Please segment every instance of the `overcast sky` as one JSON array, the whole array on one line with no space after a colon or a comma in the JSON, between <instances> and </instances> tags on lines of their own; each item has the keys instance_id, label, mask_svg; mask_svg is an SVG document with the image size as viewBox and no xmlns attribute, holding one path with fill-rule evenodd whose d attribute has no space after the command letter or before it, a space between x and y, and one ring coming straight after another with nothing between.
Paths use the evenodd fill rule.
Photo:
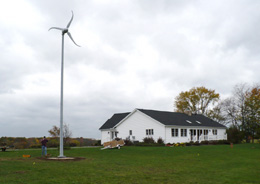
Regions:
<instances>
[{"instance_id":1,"label":"overcast sky","mask_svg":"<svg viewBox=\"0 0 260 184\"><path fill-rule=\"evenodd\" d=\"M231 95L234 85L245 82L250 84L259 83L260 79L260 1L252 0L148 0L82 0L75 1L53 0L36 1L32 0L1 0L0 13L0 136L40 137L44 135L48 136L48 131L54 125L59 126L60 84L61 50L61 32L57 30L47 31L52 26L65 27L71 18L71 10L74 10L74 19L70 27L70 31L74 39L81 47L76 47L67 35L65 39L64 110L64 122L69 124L73 137L83 137L100 139L101 135L99 129L102 124L115 113L128 112L138 108L173 111L174 98L182 91L186 91L194 87L204 86L209 89L214 89L223 99Z\"/></svg>"}]
</instances>

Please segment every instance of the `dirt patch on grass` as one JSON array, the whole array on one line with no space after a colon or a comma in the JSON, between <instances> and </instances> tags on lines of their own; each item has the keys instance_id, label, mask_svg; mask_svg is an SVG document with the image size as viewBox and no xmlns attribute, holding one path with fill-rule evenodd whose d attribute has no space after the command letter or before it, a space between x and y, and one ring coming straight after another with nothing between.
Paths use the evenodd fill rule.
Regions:
<instances>
[{"instance_id":1,"label":"dirt patch on grass","mask_svg":"<svg viewBox=\"0 0 260 184\"><path fill-rule=\"evenodd\" d=\"M22 174L26 173L26 171L15 171L14 174Z\"/></svg>"},{"instance_id":2,"label":"dirt patch on grass","mask_svg":"<svg viewBox=\"0 0 260 184\"><path fill-rule=\"evenodd\" d=\"M77 161L86 160L86 158L82 157L67 157L63 158L53 157L35 157L38 159L48 161L57 161L62 162Z\"/></svg>"}]
</instances>

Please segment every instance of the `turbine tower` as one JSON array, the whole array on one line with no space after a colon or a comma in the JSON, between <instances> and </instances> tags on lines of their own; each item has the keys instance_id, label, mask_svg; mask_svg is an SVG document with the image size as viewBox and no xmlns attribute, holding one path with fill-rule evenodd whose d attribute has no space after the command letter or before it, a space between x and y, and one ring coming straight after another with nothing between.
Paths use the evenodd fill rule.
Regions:
<instances>
[{"instance_id":1,"label":"turbine tower","mask_svg":"<svg viewBox=\"0 0 260 184\"><path fill-rule=\"evenodd\" d=\"M60 153L59 157L61 158L65 157L63 153L63 84L64 66L64 36L67 32L67 34L75 45L79 47L81 47L80 46L76 44L71 35L68 29L69 29L70 26L74 16L74 15L72 10L72 15L71 19L68 24L66 28L52 27L48 30L54 29L61 30L62 32L62 45L61 62L61 88L60 105Z\"/></svg>"}]
</instances>

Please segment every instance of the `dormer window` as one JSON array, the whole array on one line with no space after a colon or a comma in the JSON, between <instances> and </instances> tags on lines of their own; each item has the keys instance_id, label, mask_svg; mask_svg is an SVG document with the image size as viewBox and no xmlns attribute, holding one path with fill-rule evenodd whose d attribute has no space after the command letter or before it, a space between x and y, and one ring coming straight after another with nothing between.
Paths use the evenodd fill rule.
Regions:
<instances>
[{"instance_id":1,"label":"dormer window","mask_svg":"<svg viewBox=\"0 0 260 184\"><path fill-rule=\"evenodd\" d=\"M188 122L190 124L192 124L192 122L188 120L185 121Z\"/></svg>"},{"instance_id":2,"label":"dormer window","mask_svg":"<svg viewBox=\"0 0 260 184\"><path fill-rule=\"evenodd\" d=\"M195 121L199 124L201 124L201 122L197 121Z\"/></svg>"}]
</instances>

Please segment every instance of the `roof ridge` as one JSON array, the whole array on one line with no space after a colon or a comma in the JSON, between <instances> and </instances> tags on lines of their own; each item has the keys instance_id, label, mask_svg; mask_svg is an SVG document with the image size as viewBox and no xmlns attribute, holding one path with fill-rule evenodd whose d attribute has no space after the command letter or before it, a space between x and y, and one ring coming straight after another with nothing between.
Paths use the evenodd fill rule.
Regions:
<instances>
[{"instance_id":1,"label":"roof ridge","mask_svg":"<svg viewBox=\"0 0 260 184\"><path fill-rule=\"evenodd\" d=\"M159 110L147 109L141 109L137 108L137 110L141 110L150 111L162 112L175 113L179 113L184 114L180 112L168 111Z\"/></svg>"},{"instance_id":2,"label":"roof ridge","mask_svg":"<svg viewBox=\"0 0 260 184\"><path fill-rule=\"evenodd\" d=\"M132 113L130 112L126 112L122 113L114 113L114 115L123 114Z\"/></svg>"}]
</instances>

